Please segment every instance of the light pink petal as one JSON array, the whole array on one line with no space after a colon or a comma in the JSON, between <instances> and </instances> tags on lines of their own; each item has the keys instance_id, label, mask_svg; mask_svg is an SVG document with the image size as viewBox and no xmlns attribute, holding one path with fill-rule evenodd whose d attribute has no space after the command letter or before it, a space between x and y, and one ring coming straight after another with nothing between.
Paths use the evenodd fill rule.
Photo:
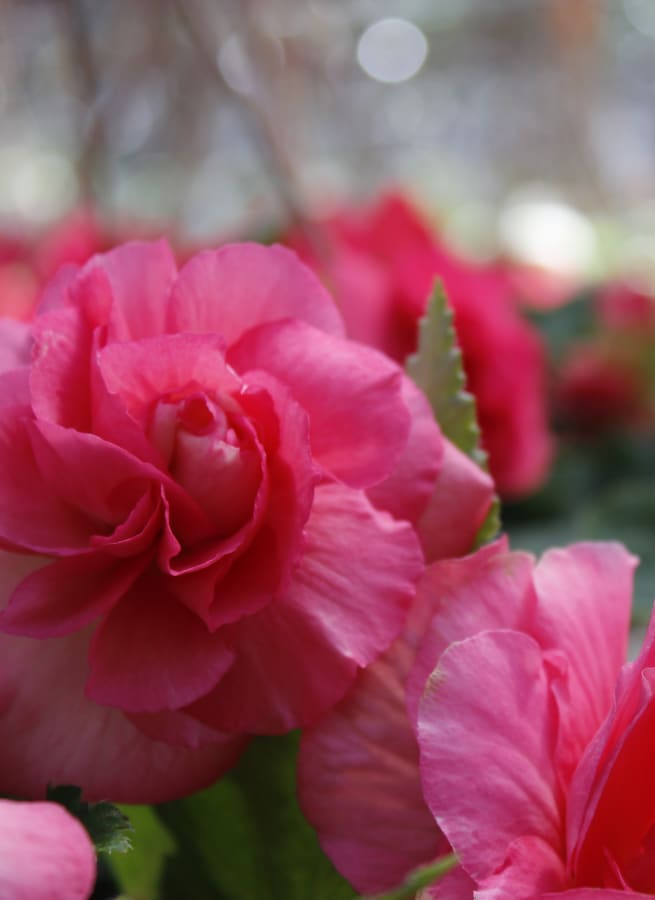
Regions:
<instances>
[{"instance_id":1,"label":"light pink petal","mask_svg":"<svg viewBox=\"0 0 655 900\"><path fill-rule=\"evenodd\" d=\"M390 474L407 442L410 426L410 416L402 396L402 372L398 367L376 351L322 332L300 321L287 320L250 330L228 353L228 362L244 375L250 369L265 370L289 387L294 398L308 413L311 424L311 443L313 456L326 470L353 487L369 487Z\"/></svg>"},{"instance_id":2,"label":"light pink petal","mask_svg":"<svg viewBox=\"0 0 655 900\"><path fill-rule=\"evenodd\" d=\"M373 509L362 495L338 485L317 487L312 514L307 524L303 559L293 574L290 587L262 611L220 631L238 656L214 693L192 707L194 714L225 730L273 733L314 722L325 710L337 702L354 679L358 667L365 666L387 648L402 626L424 564L415 535L409 526Z\"/></svg>"},{"instance_id":3,"label":"light pink petal","mask_svg":"<svg viewBox=\"0 0 655 900\"><path fill-rule=\"evenodd\" d=\"M395 518L404 519L415 525L421 520L443 474L444 452L448 443L442 436L427 399L406 375L401 386L404 401L411 414L411 422L408 440L398 461L390 476L367 491L369 498L376 507L390 512ZM472 541L466 545L466 550L470 549Z\"/></svg>"},{"instance_id":4,"label":"light pink petal","mask_svg":"<svg viewBox=\"0 0 655 900\"><path fill-rule=\"evenodd\" d=\"M451 646L443 655L428 684L420 709L418 734L421 757L421 770L426 800L464 868L480 882L508 861L509 846L517 839L526 836L538 837L556 849L564 839L553 755L557 729L557 718L541 650L530 636L510 631L483 632Z\"/></svg>"},{"instance_id":5,"label":"light pink petal","mask_svg":"<svg viewBox=\"0 0 655 900\"><path fill-rule=\"evenodd\" d=\"M80 822L61 806L54 803L21 803L0 799L0 895L8 900L88 900L94 886L96 871L95 850L88 834Z\"/></svg>"},{"instance_id":6,"label":"light pink petal","mask_svg":"<svg viewBox=\"0 0 655 900\"><path fill-rule=\"evenodd\" d=\"M502 869L480 883L475 894L476 900L517 900L521 898L540 898L545 891L555 891L565 885L565 868L561 856L550 844L538 837L529 835L518 839L508 848L507 859Z\"/></svg>"},{"instance_id":7,"label":"light pink petal","mask_svg":"<svg viewBox=\"0 0 655 900\"><path fill-rule=\"evenodd\" d=\"M0 372L4 372L30 363L32 339L30 326L26 323L10 319L0 319Z\"/></svg>"},{"instance_id":8,"label":"light pink petal","mask_svg":"<svg viewBox=\"0 0 655 900\"><path fill-rule=\"evenodd\" d=\"M131 589L106 617L94 635L90 649L90 673L87 685L87 695L98 702L132 712L151 712L181 708L209 691L232 664L234 657L219 634L211 634L203 623L184 606L175 601L168 592L165 580L147 572Z\"/></svg>"},{"instance_id":9,"label":"light pink petal","mask_svg":"<svg viewBox=\"0 0 655 900\"><path fill-rule=\"evenodd\" d=\"M99 322L108 314L110 339L116 341L136 340L166 332L166 319L169 295L177 273L177 267L172 252L164 239L157 242L133 242L125 244L104 254L96 256L82 269L79 278L85 278L97 270L105 277L111 293L111 310L97 310Z\"/></svg>"},{"instance_id":10,"label":"light pink petal","mask_svg":"<svg viewBox=\"0 0 655 900\"><path fill-rule=\"evenodd\" d=\"M434 859L445 843L423 798L418 766L418 746L406 712L404 682L414 657L411 631L396 639L389 651L362 672L342 702L315 726L303 732L297 768L298 794L302 810L317 832L322 848L338 869L360 892L373 893L391 889L403 881L410 870Z\"/></svg>"},{"instance_id":11,"label":"light pink petal","mask_svg":"<svg viewBox=\"0 0 655 900\"><path fill-rule=\"evenodd\" d=\"M255 244L235 244L198 254L182 268L172 293L168 323L170 331L213 332L223 335L229 346L254 326L286 318L300 319L330 334L343 335L343 325L334 302L311 271L304 266L293 253L279 246L266 247Z\"/></svg>"},{"instance_id":12,"label":"light pink petal","mask_svg":"<svg viewBox=\"0 0 655 900\"><path fill-rule=\"evenodd\" d=\"M507 553L507 540L503 538L465 558L439 562L429 567L421 584L421 592L431 597L435 614L424 630L419 651L407 683L407 704L412 721L416 720L418 706L428 678L444 650L453 642L462 640L484 630L509 629L526 630L531 619L535 601L532 585L533 558L528 554L517 552Z\"/></svg>"},{"instance_id":13,"label":"light pink petal","mask_svg":"<svg viewBox=\"0 0 655 900\"><path fill-rule=\"evenodd\" d=\"M219 742L193 750L150 739L125 718L119 710L98 705L84 696L88 636L80 633L68 637L41 641L0 635L0 789L3 793L36 798L44 796L48 783L80 785L89 800L107 799L128 803L157 803L184 796L209 785L234 763L243 745L242 738L218 736Z\"/></svg>"},{"instance_id":14,"label":"light pink petal","mask_svg":"<svg viewBox=\"0 0 655 900\"><path fill-rule=\"evenodd\" d=\"M417 524L427 562L461 556L471 551L477 534L485 519L494 497L494 484L490 476L449 441L444 439L444 451L442 464L428 505Z\"/></svg>"},{"instance_id":15,"label":"light pink petal","mask_svg":"<svg viewBox=\"0 0 655 900\"><path fill-rule=\"evenodd\" d=\"M532 632L543 648L561 649L567 658L569 667L565 696L560 698L560 713L563 717L559 753L564 778L568 781L584 750L610 709L617 677L626 658L634 569L638 561L617 543L579 543L568 548L548 551L537 565L534 574L534 583L538 598L535 623Z\"/></svg>"},{"instance_id":16,"label":"light pink petal","mask_svg":"<svg viewBox=\"0 0 655 900\"><path fill-rule=\"evenodd\" d=\"M29 379L29 366L23 366L5 371L1 371L1 363L0 366L0 406L19 407L26 409L30 407L31 403L31 399Z\"/></svg>"}]
</instances>

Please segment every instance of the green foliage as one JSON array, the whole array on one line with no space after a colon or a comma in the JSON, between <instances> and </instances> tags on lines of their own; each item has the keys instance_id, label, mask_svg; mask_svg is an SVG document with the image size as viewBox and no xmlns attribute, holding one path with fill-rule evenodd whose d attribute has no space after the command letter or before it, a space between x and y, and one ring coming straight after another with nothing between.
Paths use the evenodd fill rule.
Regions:
<instances>
[{"instance_id":1,"label":"green foliage","mask_svg":"<svg viewBox=\"0 0 655 900\"><path fill-rule=\"evenodd\" d=\"M88 832L98 852L109 853L127 853L132 847L130 835L133 829L129 819L115 806L107 802L89 803L83 801L81 789L73 785L48 786L47 799L63 806L82 823Z\"/></svg>"},{"instance_id":2,"label":"green foliage","mask_svg":"<svg viewBox=\"0 0 655 900\"><path fill-rule=\"evenodd\" d=\"M134 828L133 849L128 855L113 856L110 863L112 872L123 893L132 900L159 900L159 886L163 873L166 859L175 851L175 843L151 807L143 806L125 806L120 807L128 817Z\"/></svg>"},{"instance_id":3,"label":"green foliage","mask_svg":"<svg viewBox=\"0 0 655 900\"><path fill-rule=\"evenodd\" d=\"M254 739L234 770L214 786L193 796L158 806L157 813L175 842L176 852L165 860L159 895L163 900L177 900L181 896L193 896L195 900L241 900L252 897L258 900L348 900L356 894L336 872L319 847L316 835L299 810L295 794L295 767L299 735L292 734L282 737Z\"/></svg>"},{"instance_id":4,"label":"green foliage","mask_svg":"<svg viewBox=\"0 0 655 900\"><path fill-rule=\"evenodd\" d=\"M457 859L454 854L450 854L427 865L419 867L409 874L403 884L390 891L367 898L361 898L361 900L414 900L417 892L436 883L446 874L457 865Z\"/></svg>"},{"instance_id":5,"label":"green foliage","mask_svg":"<svg viewBox=\"0 0 655 900\"><path fill-rule=\"evenodd\" d=\"M482 468L487 469L487 455L481 445L481 436L476 414L475 397L465 390L465 375L462 363L462 356L457 341L452 312L442 285L437 280L425 313L419 324L418 351L409 357L406 364L407 373L427 396L443 434ZM500 530L500 506L496 498L474 542L476 547L493 539Z\"/></svg>"}]
</instances>

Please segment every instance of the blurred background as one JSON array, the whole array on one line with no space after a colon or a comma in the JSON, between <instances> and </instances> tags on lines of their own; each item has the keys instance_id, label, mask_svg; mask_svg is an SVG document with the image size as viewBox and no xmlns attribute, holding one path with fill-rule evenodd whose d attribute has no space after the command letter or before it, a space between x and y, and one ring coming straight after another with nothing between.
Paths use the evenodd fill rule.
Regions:
<instances>
[{"instance_id":1,"label":"blurred background","mask_svg":"<svg viewBox=\"0 0 655 900\"><path fill-rule=\"evenodd\" d=\"M284 0L4 0L0 5L0 223L46 224L81 202L92 203L113 219L177 223L184 232L199 238L260 228L306 205L366 194L392 181L408 187L455 241L481 256L501 249L567 271L600 273L625 265L648 269L655 255L650 237L655 223L655 4L648 0Z\"/></svg>"}]
</instances>

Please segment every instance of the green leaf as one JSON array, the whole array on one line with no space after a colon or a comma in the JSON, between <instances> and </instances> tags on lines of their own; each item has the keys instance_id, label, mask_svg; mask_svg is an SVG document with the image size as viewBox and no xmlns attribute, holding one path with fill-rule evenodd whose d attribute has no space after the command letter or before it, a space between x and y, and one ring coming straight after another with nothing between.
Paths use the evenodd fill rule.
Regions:
<instances>
[{"instance_id":1,"label":"green leaf","mask_svg":"<svg viewBox=\"0 0 655 900\"><path fill-rule=\"evenodd\" d=\"M128 817L134 827L133 850L129 854L111 857L110 865L114 876L124 895L133 900L159 900L159 886L164 870L166 859L175 852L175 843L151 807L143 806L122 806L121 808Z\"/></svg>"},{"instance_id":2,"label":"green leaf","mask_svg":"<svg viewBox=\"0 0 655 900\"><path fill-rule=\"evenodd\" d=\"M482 450L480 430L477 419L475 398L465 388L465 380L461 351L457 343L453 314L442 285L438 280L435 285L425 313L419 324L418 348L416 353L407 358L406 372L427 396L443 434L483 469L488 470L486 451ZM500 530L500 505L496 497L474 541L476 547L494 538Z\"/></svg>"},{"instance_id":3,"label":"green leaf","mask_svg":"<svg viewBox=\"0 0 655 900\"><path fill-rule=\"evenodd\" d=\"M115 806L107 802L89 803L82 800L82 793L80 788L72 785L48 786L47 799L63 806L82 823L88 832L98 852L111 853L127 853L132 847L130 835L133 829L129 819Z\"/></svg>"},{"instance_id":4,"label":"green leaf","mask_svg":"<svg viewBox=\"0 0 655 900\"><path fill-rule=\"evenodd\" d=\"M336 872L319 847L316 835L299 810L295 794L295 767L299 735L294 733L283 737L261 737L253 740L235 769L214 786L193 796L157 807L157 812L176 842L178 852L168 859L164 873L162 899L175 900L181 896L219 900L240 900L251 897L263 900L349 900L355 896L354 891Z\"/></svg>"},{"instance_id":5,"label":"green leaf","mask_svg":"<svg viewBox=\"0 0 655 900\"><path fill-rule=\"evenodd\" d=\"M453 854L449 854L429 864L418 868L409 874L403 884L388 892L365 898L359 900L414 900L417 892L436 883L457 865L457 857Z\"/></svg>"}]
</instances>

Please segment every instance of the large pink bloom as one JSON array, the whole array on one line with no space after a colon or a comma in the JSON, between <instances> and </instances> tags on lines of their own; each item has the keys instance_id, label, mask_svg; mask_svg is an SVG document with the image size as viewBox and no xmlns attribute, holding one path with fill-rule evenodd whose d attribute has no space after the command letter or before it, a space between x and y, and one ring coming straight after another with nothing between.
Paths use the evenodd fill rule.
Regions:
<instances>
[{"instance_id":1,"label":"large pink bloom","mask_svg":"<svg viewBox=\"0 0 655 900\"><path fill-rule=\"evenodd\" d=\"M556 751L562 784L570 783L572 771L610 705L615 678L625 656L633 561L619 545L585 544L547 553L537 566L529 554L508 551L503 540L467 558L436 563L425 572L407 628L388 653L365 672L343 702L303 736L299 769L301 802L328 855L360 891L379 891L399 883L409 870L449 850L449 840L456 851L482 827L473 812L484 807L483 798L492 792L497 778L501 788L517 764L506 745L483 752L489 721L472 722L461 696L446 709L450 719L437 725L422 724L425 789L421 786L415 730L419 704L427 678L440 658L445 661L482 636L516 634L536 645L559 676L551 709L543 721L544 708L535 708L535 728L548 728L559 701L560 740ZM469 662L470 702L491 720L504 714L505 704L500 684L508 691L523 689L528 708L535 688L530 681L520 686L495 657ZM470 900L476 883L463 855L463 866L448 875L430 895L443 900ZM480 846L503 840L489 835L499 821L487 809L488 822ZM471 816L457 831L447 826L460 809ZM534 769L540 766L543 754L534 740L529 749ZM508 756L508 771L498 777L498 768ZM441 832L434 819L435 802L439 804ZM521 900L523 894L510 892L496 896ZM539 818L541 809L524 815Z\"/></svg>"},{"instance_id":2,"label":"large pink bloom","mask_svg":"<svg viewBox=\"0 0 655 900\"><path fill-rule=\"evenodd\" d=\"M427 802L457 854L479 900L526 900L562 896L580 900L628 895L646 898L655 890L655 856L653 850L655 781L651 765L655 747L655 705L652 688L655 670L655 619L638 660L624 667L633 561L618 545L577 545L566 551L550 551L533 572L530 591L518 590L504 597L506 606L515 610L515 621L494 620L485 613L498 598L473 593L464 584L450 605L452 621L477 609L484 619L481 631L451 645L442 655L421 703L419 721L422 775ZM462 900L472 897L469 889L433 890L434 897Z\"/></svg>"},{"instance_id":3,"label":"large pink bloom","mask_svg":"<svg viewBox=\"0 0 655 900\"><path fill-rule=\"evenodd\" d=\"M436 278L441 278L455 313L455 323L469 390L475 395L484 444L490 455L490 469L501 494L515 496L535 490L545 478L553 451L547 424L545 356L538 334L518 312L516 292L503 271L464 260L438 241L414 208L399 194L387 194L369 208L343 210L315 226L314 244L302 232L290 235L288 241L322 275L341 307L349 336L379 348L399 362L416 349L418 323Z\"/></svg>"},{"instance_id":4,"label":"large pink bloom","mask_svg":"<svg viewBox=\"0 0 655 900\"><path fill-rule=\"evenodd\" d=\"M95 880L96 864L94 847L84 827L62 807L54 803L20 803L0 799L0 896L9 900L86 900L91 894Z\"/></svg>"},{"instance_id":5,"label":"large pink bloom","mask_svg":"<svg viewBox=\"0 0 655 900\"><path fill-rule=\"evenodd\" d=\"M386 356L345 339L338 310L313 276L285 249L236 244L195 256L179 273L166 244L129 244L56 276L32 324L2 322L3 367L0 411L0 562L6 607L0 619L0 788L25 795L39 795L47 781L80 783L88 794L135 802L165 799L206 784L233 762L245 734L281 732L311 722L342 697L360 670L377 657L400 631L427 555L462 542L452 523L469 530L486 514L491 485L443 440L424 397ZM475 502L470 508L458 502L461 481L472 482ZM442 532L448 503L458 510Z\"/></svg>"}]
</instances>

